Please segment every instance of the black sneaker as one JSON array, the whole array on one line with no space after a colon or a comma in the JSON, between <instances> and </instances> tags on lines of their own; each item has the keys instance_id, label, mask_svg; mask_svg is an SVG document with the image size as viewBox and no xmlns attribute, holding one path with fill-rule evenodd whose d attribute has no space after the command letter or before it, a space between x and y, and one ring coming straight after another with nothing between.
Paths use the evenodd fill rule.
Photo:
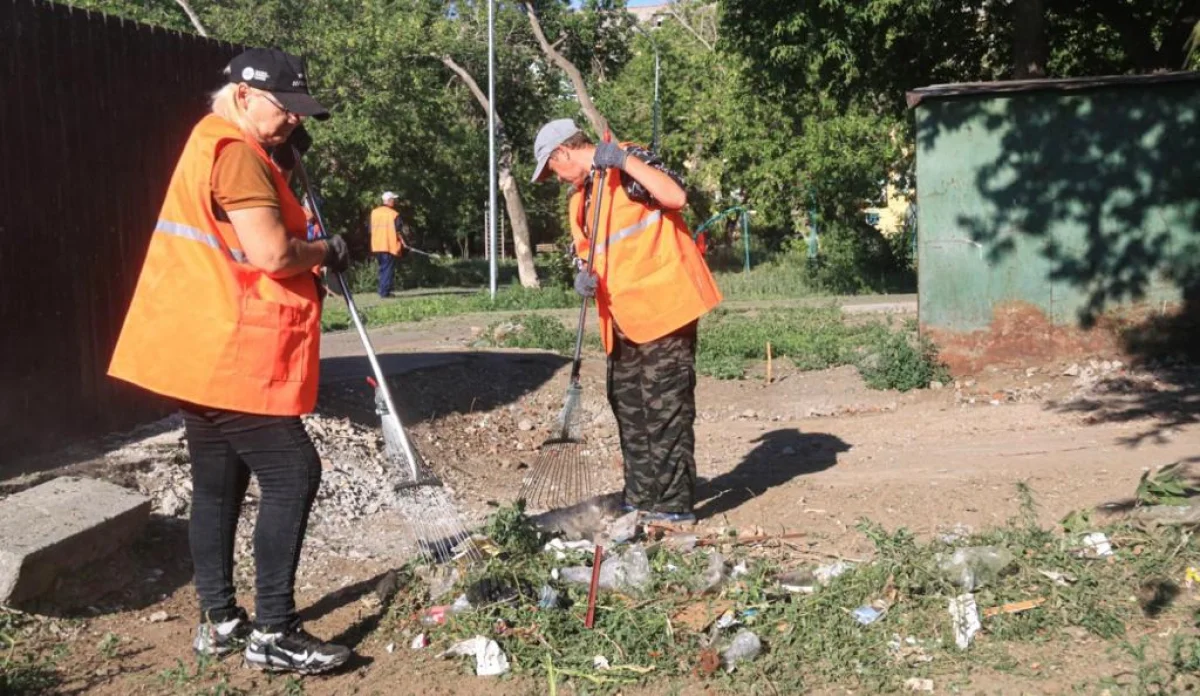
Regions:
<instances>
[{"instance_id":1,"label":"black sneaker","mask_svg":"<svg viewBox=\"0 0 1200 696\"><path fill-rule=\"evenodd\" d=\"M251 633L252 627L247 614L239 607L234 615L223 621L204 621L198 627L193 644L193 650L198 656L215 657L222 657L239 649L245 644Z\"/></svg>"},{"instance_id":2,"label":"black sneaker","mask_svg":"<svg viewBox=\"0 0 1200 696\"><path fill-rule=\"evenodd\" d=\"M324 642L303 630L298 621L287 630L276 632L265 632L256 628L251 634L244 654L246 662L252 667L263 670L315 674L325 672L339 667L349 659L351 652L347 647Z\"/></svg>"}]
</instances>

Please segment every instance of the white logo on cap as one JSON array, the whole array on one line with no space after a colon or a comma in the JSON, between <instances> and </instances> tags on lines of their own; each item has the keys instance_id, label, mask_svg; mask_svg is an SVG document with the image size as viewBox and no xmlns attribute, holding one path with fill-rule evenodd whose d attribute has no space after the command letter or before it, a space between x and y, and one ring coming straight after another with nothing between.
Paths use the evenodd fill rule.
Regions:
<instances>
[{"instance_id":1,"label":"white logo on cap","mask_svg":"<svg viewBox=\"0 0 1200 696\"><path fill-rule=\"evenodd\" d=\"M260 81L265 81L269 78L269 74L265 71L261 70L254 70L254 78Z\"/></svg>"},{"instance_id":2,"label":"white logo on cap","mask_svg":"<svg viewBox=\"0 0 1200 696\"><path fill-rule=\"evenodd\" d=\"M248 66L243 69L241 76L243 80L250 80L254 78L255 74L254 68Z\"/></svg>"}]
</instances>

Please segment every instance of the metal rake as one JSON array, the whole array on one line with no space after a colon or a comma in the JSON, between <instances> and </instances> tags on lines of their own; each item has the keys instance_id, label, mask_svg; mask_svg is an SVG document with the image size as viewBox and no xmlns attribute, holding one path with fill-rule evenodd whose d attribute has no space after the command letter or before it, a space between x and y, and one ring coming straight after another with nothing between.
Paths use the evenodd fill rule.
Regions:
<instances>
[{"instance_id":1,"label":"metal rake","mask_svg":"<svg viewBox=\"0 0 1200 696\"><path fill-rule=\"evenodd\" d=\"M481 559L482 555L443 484L424 463L399 418L391 392L343 273L333 272L334 277L366 353L374 378L368 380L375 389L375 408L381 419L386 460L396 463L401 478L396 484L396 506L406 518L420 554L430 562L437 563L456 558L465 558L469 561ZM297 173L309 204L321 230L328 230L298 151L294 151Z\"/></svg>"}]
</instances>

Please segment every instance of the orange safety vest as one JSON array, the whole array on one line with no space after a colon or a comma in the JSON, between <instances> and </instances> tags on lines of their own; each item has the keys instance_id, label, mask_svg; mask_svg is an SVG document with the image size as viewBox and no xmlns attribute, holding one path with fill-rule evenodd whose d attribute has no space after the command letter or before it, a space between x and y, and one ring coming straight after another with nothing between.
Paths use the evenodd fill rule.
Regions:
<instances>
[{"instance_id":1,"label":"orange safety vest","mask_svg":"<svg viewBox=\"0 0 1200 696\"><path fill-rule=\"evenodd\" d=\"M399 213L393 208L386 206L379 206L372 211L370 219L371 239L372 252L383 252L397 255L401 253L403 246L396 229L396 223Z\"/></svg>"},{"instance_id":2,"label":"orange safety vest","mask_svg":"<svg viewBox=\"0 0 1200 696\"><path fill-rule=\"evenodd\" d=\"M271 163L263 148L221 117L208 115L193 129L175 169L109 369L109 375L168 397L212 408L257 414L289 416L311 412L316 402L319 369L320 307L312 274L307 272L275 280L249 262L230 223L216 219L210 177L216 156L223 147L238 140L250 144L261 158ZM274 163L270 165L287 234L302 240L306 238L306 215Z\"/></svg>"},{"instance_id":3,"label":"orange safety vest","mask_svg":"<svg viewBox=\"0 0 1200 696\"><path fill-rule=\"evenodd\" d=\"M611 172L606 179L599 226L601 241L595 250L594 269L599 279L597 301L601 338L607 354L612 352L614 320L624 334L635 343L645 343L663 337L697 319L718 305L722 296L679 211L668 211L651 208L629 199L616 172ZM586 260L590 241L583 229L592 224L593 210L583 211L583 192L580 188L572 196L568 207L577 256ZM594 189L590 201L595 202L597 193Z\"/></svg>"}]
</instances>

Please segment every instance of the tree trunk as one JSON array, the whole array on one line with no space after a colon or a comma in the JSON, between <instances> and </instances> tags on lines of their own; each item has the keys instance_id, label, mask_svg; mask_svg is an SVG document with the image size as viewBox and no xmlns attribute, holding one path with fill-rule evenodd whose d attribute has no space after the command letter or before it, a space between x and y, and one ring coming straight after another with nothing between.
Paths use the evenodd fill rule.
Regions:
<instances>
[{"instance_id":1,"label":"tree trunk","mask_svg":"<svg viewBox=\"0 0 1200 696\"><path fill-rule=\"evenodd\" d=\"M566 74L572 83L579 101L581 108L595 131L598 138L602 138L609 131L607 121L595 106L588 91L582 74L575 65L559 52L547 41L537 16L530 2L522 2L528 17L534 34L543 52L554 63Z\"/></svg>"},{"instance_id":2,"label":"tree trunk","mask_svg":"<svg viewBox=\"0 0 1200 696\"><path fill-rule=\"evenodd\" d=\"M527 216L512 169L513 156L511 146L503 136L503 123L498 113L496 119L497 136L500 143L500 153L497 164L498 172L498 182L504 197L514 241L514 254L517 260L519 278L523 287L530 288L541 287L536 272ZM489 110L488 99L471 75L448 55L443 55L440 60L463 80L482 107L486 114Z\"/></svg>"},{"instance_id":3,"label":"tree trunk","mask_svg":"<svg viewBox=\"0 0 1200 696\"><path fill-rule=\"evenodd\" d=\"M1021 79L1042 78L1046 76L1046 64L1048 57L1048 48L1045 25L1045 15L1044 0L1013 0L1013 79Z\"/></svg>"},{"instance_id":4,"label":"tree trunk","mask_svg":"<svg viewBox=\"0 0 1200 696\"><path fill-rule=\"evenodd\" d=\"M188 17L196 31L203 37L208 37L208 34L199 17L186 0L176 0L176 2L183 10Z\"/></svg>"}]
</instances>

